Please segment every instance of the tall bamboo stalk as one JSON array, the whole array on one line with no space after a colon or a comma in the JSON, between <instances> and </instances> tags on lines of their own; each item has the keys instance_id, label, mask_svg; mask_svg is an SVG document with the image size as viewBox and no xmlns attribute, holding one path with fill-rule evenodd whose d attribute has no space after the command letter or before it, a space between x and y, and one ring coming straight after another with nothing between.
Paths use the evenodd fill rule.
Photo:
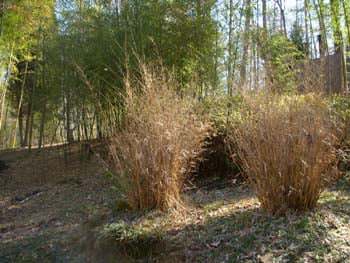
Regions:
<instances>
[{"instance_id":1,"label":"tall bamboo stalk","mask_svg":"<svg viewBox=\"0 0 350 263\"><path fill-rule=\"evenodd\" d=\"M17 131L19 122L20 115L22 110L22 104L24 92L24 89L26 81L28 66L28 61L26 61L25 69L23 78L21 88L21 93L19 103L18 105L17 116L14 131L13 139L12 148L15 148L16 146ZM21 138L21 142L22 144L22 140ZM22 137L22 135L19 136Z\"/></svg>"},{"instance_id":2,"label":"tall bamboo stalk","mask_svg":"<svg viewBox=\"0 0 350 263\"><path fill-rule=\"evenodd\" d=\"M5 80L4 86L4 90L1 99L1 107L0 124L0 132L2 128L2 127L4 112L6 98L7 92L7 88L10 76L10 74L12 66L12 60L13 56L14 44L11 45L11 50L10 54L9 61L6 74L7 74L7 76Z\"/></svg>"}]
</instances>

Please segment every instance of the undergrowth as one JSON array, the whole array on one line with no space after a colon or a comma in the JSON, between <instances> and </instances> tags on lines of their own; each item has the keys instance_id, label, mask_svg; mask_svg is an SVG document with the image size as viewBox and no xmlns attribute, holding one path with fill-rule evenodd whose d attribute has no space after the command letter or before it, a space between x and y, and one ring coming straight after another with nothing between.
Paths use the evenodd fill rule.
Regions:
<instances>
[{"instance_id":1,"label":"undergrowth","mask_svg":"<svg viewBox=\"0 0 350 263\"><path fill-rule=\"evenodd\" d=\"M246 101L249 106L243 121L232 128L231 141L236 147L237 153L250 182L254 188L263 208L272 213L282 214L289 210L308 210L314 208L321 193L335 175L336 149L342 130L338 128L331 115L327 104L321 96L313 94L284 96L267 94L246 97Z\"/></svg>"},{"instance_id":2,"label":"undergrowth","mask_svg":"<svg viewBox=\"0 0 350 263\"><path fill-rule=\"evenodd\" d=\"M143 67L141 79L139 83L141 96L135 93L136 88L127 83L128 95L126 99L126 111L125 124L122 130L114 134L110 142L110 151L113 161L113 165L118 184L125 193L128 202L131 208L141 210L154 208L165 210L172 208L181 207L181 193L184 183L185 177L194 166L193 162L201 151L208 133L209 127L196 114L194 109L195 101L185 96L178 96L176 82L164 75L156 75Z\"/></svg>"}]
</instances>

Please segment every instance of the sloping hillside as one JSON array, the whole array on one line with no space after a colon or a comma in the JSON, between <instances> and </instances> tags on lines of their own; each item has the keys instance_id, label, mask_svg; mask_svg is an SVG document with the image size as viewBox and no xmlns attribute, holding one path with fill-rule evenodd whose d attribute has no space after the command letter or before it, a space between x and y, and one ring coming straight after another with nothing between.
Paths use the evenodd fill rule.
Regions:
<instances>
[{"instance_id":1,"label":"sloping hillside","mask_svg":"<svg viewBox=\"0 0 350 263\"><path fill-rule=\"evenodd\" d=\"M69 149L65 160L64 147L55 147L29 153L25 151L2 152L0 158L9 168L1 171L0 216L0 262L136 262L274 262L350 262L350 180L349 176L343 178L323 194L319 205L316 211L301 215L291 214L286 217L271 217L260 210L258 201L247 186L230 181L207 187L196 188L186 191L186 208L182 211L166 213L157 212L139 213L123 210L120 203L116 202L119 194L112 190L101 164L93 155L88 158L80 153L78 145Z\"/></svg>"}]
</instances>

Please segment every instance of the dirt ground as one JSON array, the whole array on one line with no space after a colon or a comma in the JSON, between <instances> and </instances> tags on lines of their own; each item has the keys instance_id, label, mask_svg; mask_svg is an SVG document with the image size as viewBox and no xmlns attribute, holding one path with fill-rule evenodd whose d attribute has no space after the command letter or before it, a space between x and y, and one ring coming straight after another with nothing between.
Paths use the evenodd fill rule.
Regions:
<instances>
[{"instance_id":1,"label":"dirt ground","mask_svg":"<svg viewBox=\"0 0 350 263\"><path fill-rule=\"evenodd\" d=\"M89 158L81 153L78 146L68 148L58 147L42 150L35 150L30 153L23 151L4 152L0 154L0 160L9 167L0 171L0 181L1 185L0 198L0 262L72 262L84 257L84 253L81 249L80 239L83 234L84 223L89 222L92 215L99 214L102 218L107 213L111 198L109 182L104 175L104 170L101 164L93 157Z\"/></svg>"},{"instance_id":2,"label":"dirt ground","mask_svg":"<svg viewBox=\"0 0 350 263\"><path fill-rule=\"evenodd\" d=\"M83 154L78 146L67 148L60 146L43 150L2 152L0 156L0 262L246 262L350 262L350 174L342 178L323 193L316 211L304 214L291 214L286 217L273 217L260 210L258 201L247 185L228 180L223 183L210 183L188 190L184 195L187 207L182 211L163 213L157 211L140 213L116 209L117 192L112 188L102 164L97 158ZM122 229L123 239L118 231L116 236L105 236L106 229Z\"/></svg>"}]
</instances>

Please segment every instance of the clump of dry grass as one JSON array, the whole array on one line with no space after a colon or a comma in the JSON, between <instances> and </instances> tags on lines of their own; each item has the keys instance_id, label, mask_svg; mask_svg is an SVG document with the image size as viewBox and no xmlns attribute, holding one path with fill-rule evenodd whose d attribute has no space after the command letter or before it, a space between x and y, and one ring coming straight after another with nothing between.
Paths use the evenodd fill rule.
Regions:
<instances>
[{"instance_id":1,"label":"clump of dry grass","mask_svg":"<svg viewBox=\"0 0 350 263\"><path fill-rule=\"evenodd\" d=\"M245 119L234 130L231 134L231 138L238 149L238 154L249 180L255 189L263 208L272 213L282 214L290 209L299 211L308 210L314 208L322 191L332 177L332 168L336 162L336 153L335 146L337 142L338 131L333 122L326 104L321 96L312 94L306 95L284 96L266 95L254 96L246 99L249 110Z\"/></svg>"},{"instance_id":2,"label":"clump of dry grass","mask_svg":"<svg viewBox=\"0 0 350 263\"><path fill-rule=\"evenodd\" d=\"M134 209L147 209L156 208L164 210L175 207L181 204L180 194L183 186L186 172L192 165L191 161L201 150L209 127L202 123L194 112L194 101L187 98L180 98L176 92L176 83L164 75L157 76L143 67L141 81L137 84L141 86L140 94L136 95L131 92L132 88L128 87L129 92L126 101L126 108L125 127L114 135L110 144L110 151L117 176L118 183L125 192L129 205Z\"/></svg>"}]
</instances>

